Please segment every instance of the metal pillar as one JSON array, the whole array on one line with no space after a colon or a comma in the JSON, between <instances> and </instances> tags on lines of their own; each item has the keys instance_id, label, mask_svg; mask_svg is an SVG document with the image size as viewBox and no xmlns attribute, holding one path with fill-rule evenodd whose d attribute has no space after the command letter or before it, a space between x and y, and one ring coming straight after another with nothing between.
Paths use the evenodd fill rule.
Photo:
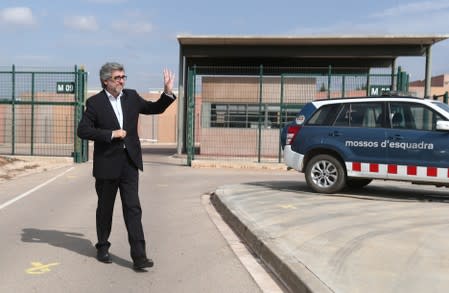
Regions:
<instances>
[{"instance_id":1,"label":"metal pillar","mask_svg":"<svg viewBox=\"0 0 449 293\"><path fill-rule=\"evenodd\" d=\"M393 59L392 61L391 70L391 91L395 91L394 90L398 91L398 85L399 81L397 80L395 80L396 60L397 59ZM399 74L397 77L398 80L399 76Z\"/></svg>"},{"instance_id":2,"label":"metal pillar","mask_svg":"<svg viewBox=\"0 0 449 293\"><path fill-rule=\"evenodd\" d=\"M178 115L178 119L177 124L178 124L177 131L177 154L181 154L185 148L185 129L186 125L185 121L186 101L184 86L186 84L186 68L185 59L183 58L182 45L181 47L179 57L179 67L178 90L178 107L177 111Z\"/></svg>"},{"instance_id":3,"label":"metal pillar","mask_svg":"<svg viewBox=\"0 0 449 293\"><path fill-rule=\"evenodd\" d=\"M431 92L431 46L428 46L426 49L426 61L425 76L425 80L424 97L426 98L430 98Z\"/></svg>"}]
</instances>

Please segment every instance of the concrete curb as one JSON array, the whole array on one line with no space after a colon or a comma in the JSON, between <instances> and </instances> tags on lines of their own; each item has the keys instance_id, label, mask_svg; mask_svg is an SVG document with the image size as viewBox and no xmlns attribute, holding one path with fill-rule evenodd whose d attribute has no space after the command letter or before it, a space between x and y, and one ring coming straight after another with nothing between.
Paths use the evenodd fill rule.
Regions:
<instances>
[{"instance_id":1,"label":"concrete curb","mask_svg":"<svg viewBox=\"0 0 449 293\"><path fill-rule=\"evenodd\" d=\"M225 195L223 189L218 189L211 196L211 201L214 206L223 219L235 232L263 262L290 292L305 293L328 293L333 291L328 287L315 275L306 267L300 263L296 263L294 268L289 264L283 260L281 255L273 250L274 245L268 240L263 237L258 237L257 232L252 231L245 223L240 220L238 216L229 209L220 197Z\"/></svg>"}]
</instances>

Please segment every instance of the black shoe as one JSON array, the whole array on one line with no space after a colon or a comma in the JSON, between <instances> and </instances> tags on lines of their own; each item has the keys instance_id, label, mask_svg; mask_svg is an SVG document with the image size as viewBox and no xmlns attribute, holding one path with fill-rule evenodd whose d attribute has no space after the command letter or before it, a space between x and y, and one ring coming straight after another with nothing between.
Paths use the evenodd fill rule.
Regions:
<instances>
[{"instance_id":1,"label":"black shoe","mask_svg":"<svg viewBox=\"0 0 449 293\"><path fill-rule=\"evenodd\" d=\"M108 249L104 249L104 248L102 249L98 249L97 252L97 260L104 263L112 263L112 261L109 252L108 254Z\"/></svg>"},{"instance_id":2,"label":"black shoe","mask_svg":"<svg viewBox=\"0 0 449 293\"><path fill-rule=\"evenodd\" d=\"M133 264L133 268L136 270L144 270L142 269L153 267L154 263L153 260L146 258L143 259L135 260Z\"/></svg>"}]
</instances>

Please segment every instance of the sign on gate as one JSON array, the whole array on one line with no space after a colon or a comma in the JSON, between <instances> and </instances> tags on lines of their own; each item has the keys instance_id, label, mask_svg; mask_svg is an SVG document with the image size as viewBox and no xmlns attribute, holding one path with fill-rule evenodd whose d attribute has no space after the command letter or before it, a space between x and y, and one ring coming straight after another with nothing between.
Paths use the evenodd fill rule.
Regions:
<instances>
[{"instance_id":1,"label":"sign on gate","mask_svg":"<svg viewBox=\"0 0 449 293\"><path fill-rule=\"evenodd\" d=\"M371 85L369 88L369 95L372 96L377 96L382 95L383 92L387 92L391 91L391 87L388 85Z\"/></svg>"},{"instance_id":2,"label":"sign on gate","mask_svg":"<svg viewBox=\"0 0 449 293\"><path fill-rule=\"evenodd\" d=\"M59 94L65 94L69 93L71 94L75 93L75 83L73 82L57 82L56 87L56 92Z\"/></svg>"}]
</instances>

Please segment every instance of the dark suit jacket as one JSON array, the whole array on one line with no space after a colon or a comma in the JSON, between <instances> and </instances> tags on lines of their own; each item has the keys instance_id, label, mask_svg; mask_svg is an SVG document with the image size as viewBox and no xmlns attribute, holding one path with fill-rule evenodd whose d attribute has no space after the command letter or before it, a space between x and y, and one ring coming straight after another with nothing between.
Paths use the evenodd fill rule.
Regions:
<instances>
[{"instance_id":1,"label":"dark suit jacket","mask_svg":"<svg viewBox=\"0 0 449 293\"><path fill-rule=\"evenodd\" d=\"M120 128L120 126L111 104L104 90L86 100L86 109L78 125L77 134L81 139L94 140L93 176L102 179L112 179L120 177L123 151L125 145L130 158L138 169L143 170L142 155L140 141L138 135L138 122L139 114L161 114L175 100L169 96L162 94L158 100L154 102L144 100L135 90L128 89L124 89L121 99L121 103L123 115L123 129L127 131L125 139L111 139L112 131Z\"/></svg>"}]
</instances>

